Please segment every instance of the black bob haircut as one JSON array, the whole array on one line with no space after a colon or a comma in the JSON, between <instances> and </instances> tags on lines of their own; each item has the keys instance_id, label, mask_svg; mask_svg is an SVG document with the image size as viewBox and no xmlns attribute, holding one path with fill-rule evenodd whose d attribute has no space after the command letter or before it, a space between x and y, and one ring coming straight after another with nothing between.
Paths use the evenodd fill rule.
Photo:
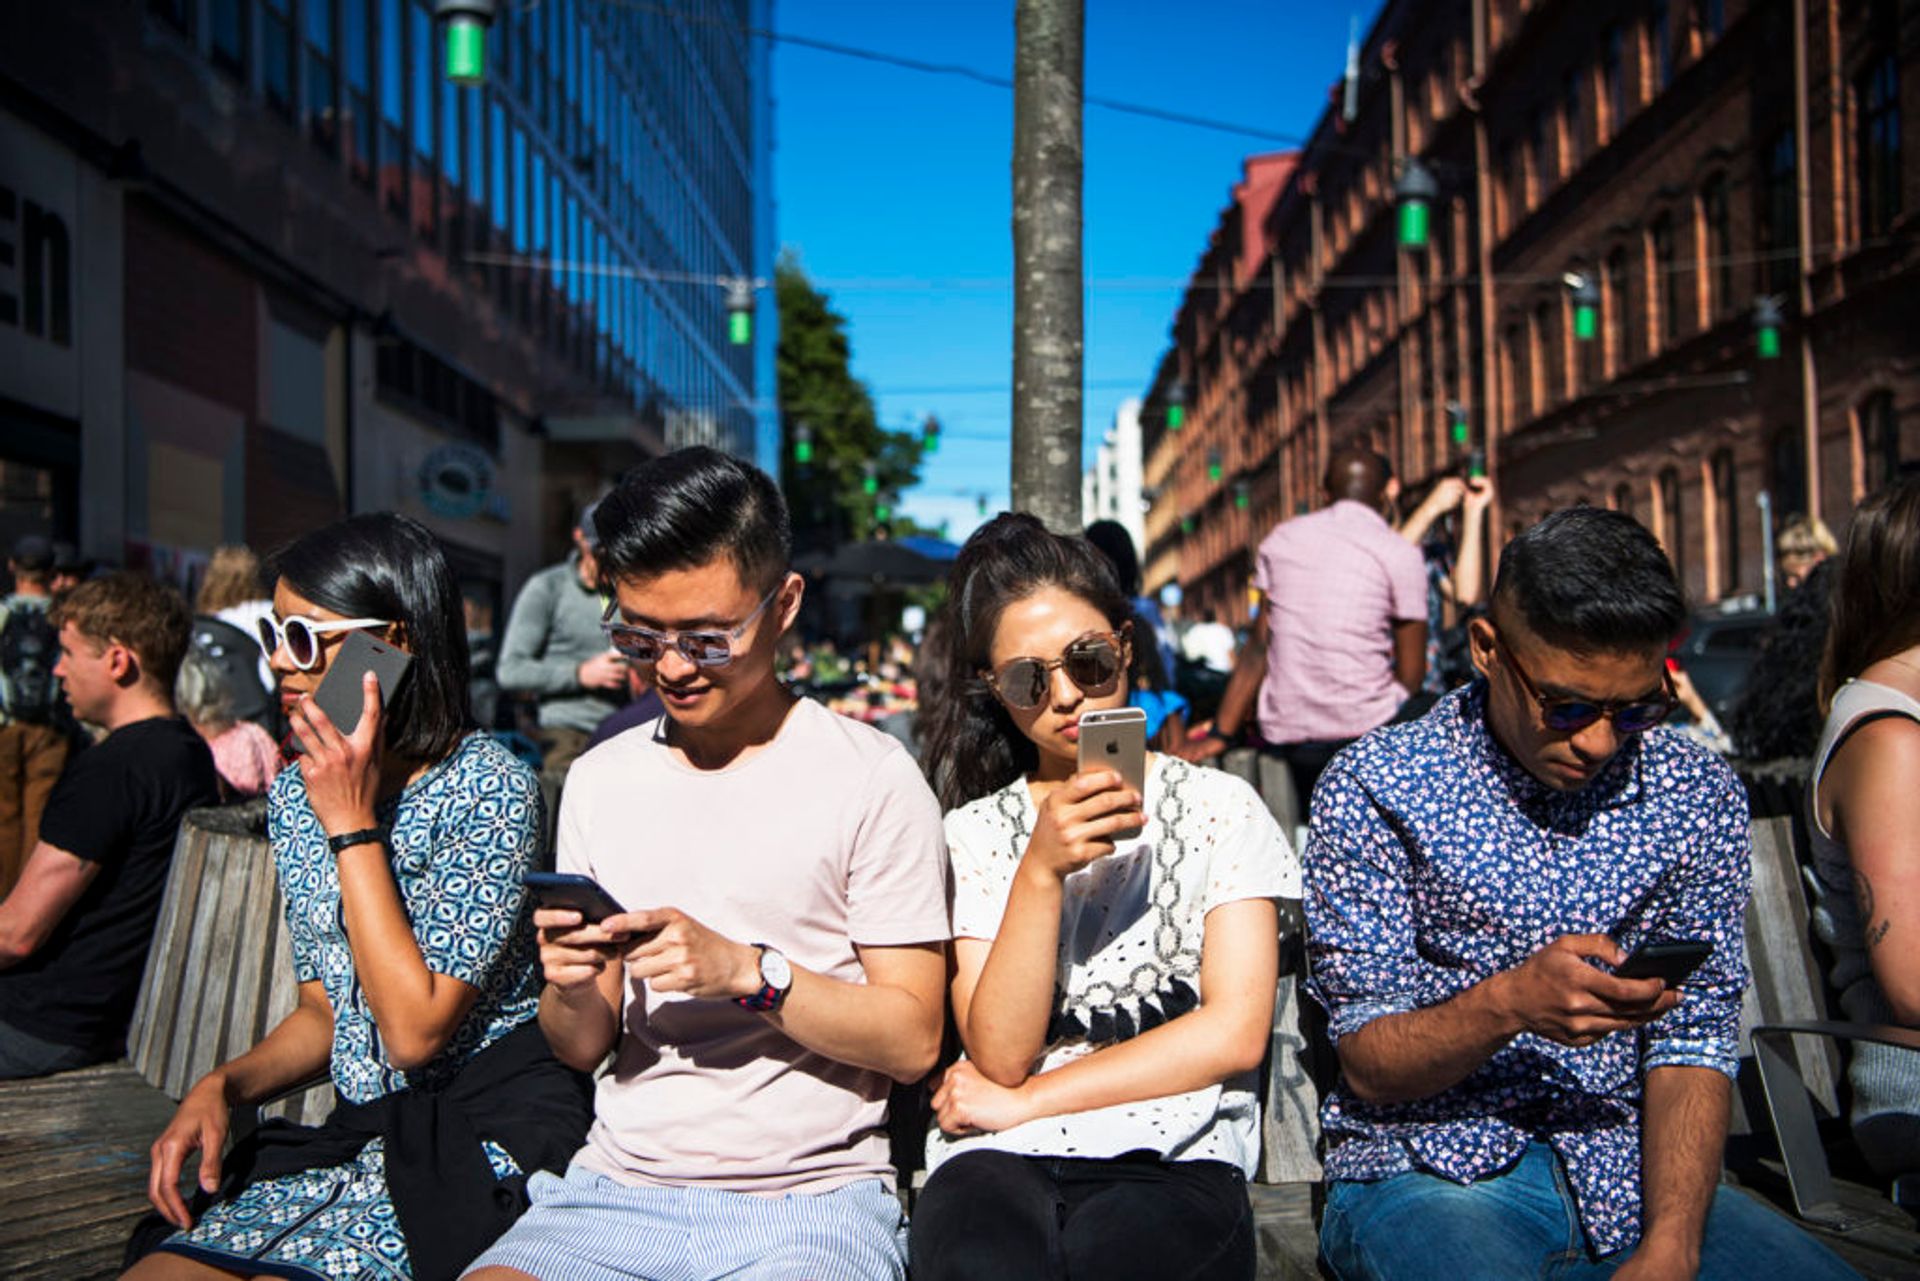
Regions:
<instances>
[{"instance_id":1,"label":"black bob haircut","mask_svg":"<svg viewBox=\"0 0 1920 1281\"><path fill-rule=\"evenodd\" d=\"M1495 606L1515 610L1526 626L1549 645L1578 652L1635 650L1666 646L1686 625L1686 602L1670 562L1651 533L1626 514L1582 505L1556 511L1515 537L1502 552L1493 595Z\"/></svg>"},{"instance_id":2,"label":"black bob haircut","mask_svg":"<svg viewBox=\"0 0 1920 1281\"><path fill-rule=\"evenodd\" d=\"M383 512L358 515L302 536L269 558L273 574L306 599L344 616L382 618L400 625L413 660L409 673L383 716L387 751L432 762L448 755L473 724L469 691L470 663L461 596L442 548L429 530L409 517Z\"/></svg>"},{"instance_id":3,"label":"black bob haircut","mask_svg":"<svg viewBox=\"0 0 1920 1281\"><path fill-rule=\"evenodd\" d=\"M602 570L608 581L652 578L662 573L697 568L723 555L730 559L744 585L758 593L771 590L790 566L791 536L787 506L778 486L759 468L707 446L695 446L677 450L632 468L593 512Z\"/></svg>"}]
</instances>

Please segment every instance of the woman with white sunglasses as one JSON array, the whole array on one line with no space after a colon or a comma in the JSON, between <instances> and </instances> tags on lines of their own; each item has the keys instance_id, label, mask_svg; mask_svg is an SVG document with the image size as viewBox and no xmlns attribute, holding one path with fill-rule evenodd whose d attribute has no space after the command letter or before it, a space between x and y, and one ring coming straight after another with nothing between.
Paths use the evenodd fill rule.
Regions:
<instances>
[{"instance_id":1,"label":"woman with white sunglasses","mask_svg":"<svg viewBox=\"0 0 1920 1281\"><path fill-rule=\"evenodd\" d=\"M153 1148L149 1194L162 1223L149 1219L155 1248L127 1274L131 1279L251 1277L453 1277L521 1212L526 1178L535 1168L563 1169L591 1118L586 1079L554 1060L535 1019L540 982L521 880L543 860L544 809L536 777L488 735L473 730L468 704L468 656L460 598L445 557L427 529L401 516L373 513L304 536L277 556L273 616L260 625L299 758L269 790L268 831L284 896L299 1004L258 1046L210 1072L191 1089ZM345 735L312 700L346 636L363 630L414 658L389 707L370 673L364 680L360 723ZM222 1158L230 1108L259 1104L329 1072L340 1106L319 1129L268 1124ZM178 1190L183 1166L197 1152L200 1190L189 1202Z\"/></svg>"}]
</instances>

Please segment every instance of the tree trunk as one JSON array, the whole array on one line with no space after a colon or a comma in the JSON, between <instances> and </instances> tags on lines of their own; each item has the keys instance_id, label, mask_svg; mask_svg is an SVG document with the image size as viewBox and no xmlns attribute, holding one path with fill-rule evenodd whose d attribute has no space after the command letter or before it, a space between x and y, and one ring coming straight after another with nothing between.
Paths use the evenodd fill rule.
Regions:
<instances>
[{"instance_id":1,"label":"tree trunk","mask_svg":"<svg viewBox=\"0 0 1920 1281\"><path fill-rule=\"evenodd\" d=\"M1081 225L1084 0L1018 0L1016 14L1015 116L1013 170L1014 305L1011 498L1013 509L1032 513L1057 532L1078 532L1081 527L1081 479L1083 320Z\"/></svg>"}]
</instances>

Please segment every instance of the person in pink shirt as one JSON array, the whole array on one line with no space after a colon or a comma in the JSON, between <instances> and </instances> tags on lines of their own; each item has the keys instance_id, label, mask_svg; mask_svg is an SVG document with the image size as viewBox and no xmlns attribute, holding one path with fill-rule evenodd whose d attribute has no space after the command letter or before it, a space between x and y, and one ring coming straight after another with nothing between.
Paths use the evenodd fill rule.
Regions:
<instances>
[{"instance_id":1,"label":"person in pink shirt","mask_svg":"<svg viewBox=\"0 0 1920 1281\"><path fill-rule=\"evenodd\" d=\"M1320 771L1339 749L1391 720L1424 679L1427 624L1426 576L1421 552L1393 529L1384 515L1396 490L1389 461L1370 449L1348 448L1334 452L1323 480L1328 506L1277 525L1257 548L1254 581L1260 597L1257 619L1225 692L1215 726L1217 735L1231 740L1243 729L1257 693L1257 727L1264 753L1261 787L1286 831L1302 820ZM1285 777L1269 779L1278 766Z\"/></svg>"},{"instance_id":2,"label":"person in pink shirt","mask_svg":"<svg viewBox=\"0 0 1920 1281\"><path fill-rule=\"evenodd\" d=\"M176 681L175 696L178 708L211 750L224 793L229 800L240 800L263 795L283 764L280 749L266 729L250 721L234 719L220 669L199 651L189 648Z\"/></svg>"}]
</instances>

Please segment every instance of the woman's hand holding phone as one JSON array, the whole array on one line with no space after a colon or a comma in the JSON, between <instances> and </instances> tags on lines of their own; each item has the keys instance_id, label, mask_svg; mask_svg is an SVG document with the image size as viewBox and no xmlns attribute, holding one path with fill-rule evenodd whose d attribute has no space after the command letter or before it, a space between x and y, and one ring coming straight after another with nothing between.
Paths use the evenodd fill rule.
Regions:
<instances>
[{"instance_id":1,"label":"woman's hand holding phone","mask_svg":"<svg viewBox=\"0 0 1920 1281\"><path fill-rule=\"evenodd\" d=\"M1118 772L1105 768L1079 773L1051 791L1039 807L1039 817L1022 863L1033 871L1060 881L1116 850L1114 834L1137 829L1146 822L1140 795L1127 786Z\"/></svg>"},{"instance_id":2,"label":"woman's hand holding phone","mask_svg":"<svg viewBox=\"0 0 1920 1281\"><path fill-rule=\"evenodd\" d=\"M376 675L370 671L362 676L363 704L359 722L351 734L343 734L312 695L301 698L290 713L291 728L303 751L298 766L306 783L309 804L326 833L334 835L376 826L375 807L379 787L382 750L382 715L380 686Z\"/></svg>"}]
</instances>

